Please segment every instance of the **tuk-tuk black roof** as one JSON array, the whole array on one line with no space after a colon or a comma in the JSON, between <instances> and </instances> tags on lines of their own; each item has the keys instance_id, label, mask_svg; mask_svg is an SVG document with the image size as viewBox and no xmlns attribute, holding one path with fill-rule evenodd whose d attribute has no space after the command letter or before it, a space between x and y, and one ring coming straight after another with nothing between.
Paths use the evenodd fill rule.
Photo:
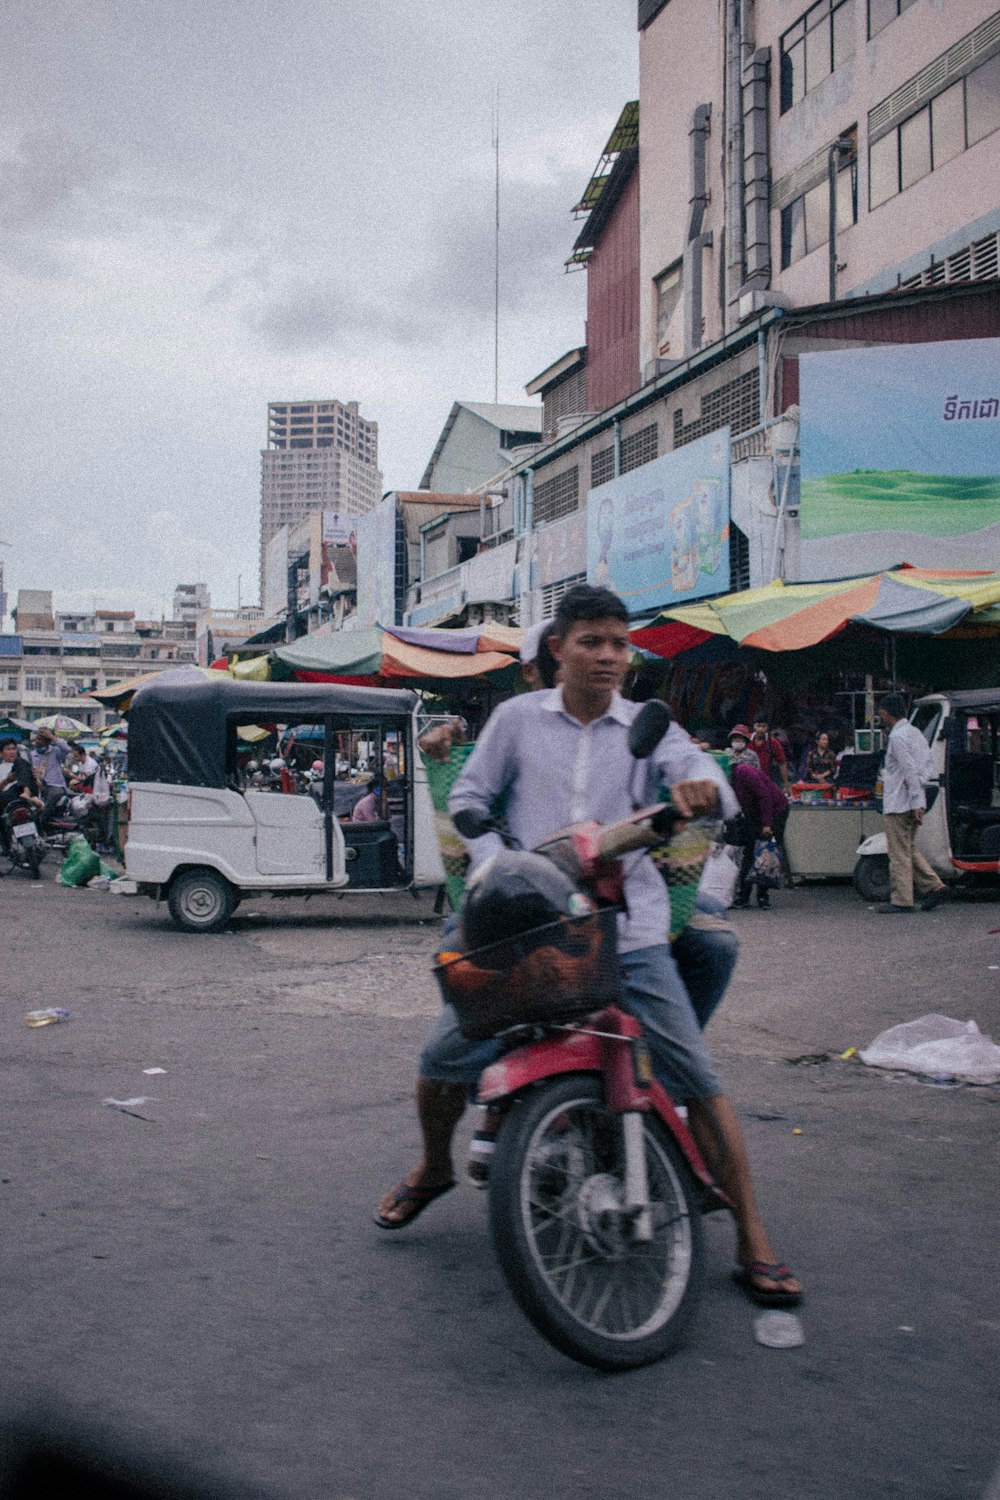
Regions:
<instances>
[{"instance_id":1,"label":"tuk-tuk black roof","mask_svg":"<svg viewBox=\"0 0 1000 1500\"><path fill-rule=\"evenodd\" d=\"M227 741L230 723L255 724L320 722L327 716L349 715L354 720L409 717L418 700L412 691L323 684L241 682L219 674L218 680L169 673L137 690L128 714L128 768L129 780L225 788Z\"/></svg>"},{"instance_id":2,"label":"tuk-tuk black roof","mask_svg":"<svg viewBox=\"0 0 1000 1500\"><path fill-rule=\"evenodd\" d=\"M1000 708L1000 687L993 687L937 693L926 696L930 698L945 697L953 709L965 712L986 712Z\"/></svg>"}]
</instances>

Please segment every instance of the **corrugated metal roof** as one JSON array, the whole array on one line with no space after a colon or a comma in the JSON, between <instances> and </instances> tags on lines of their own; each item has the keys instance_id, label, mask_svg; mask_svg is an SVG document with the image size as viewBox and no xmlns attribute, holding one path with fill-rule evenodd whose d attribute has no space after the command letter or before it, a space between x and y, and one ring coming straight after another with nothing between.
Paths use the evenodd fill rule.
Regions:
<instances>
[{"instance_id":1,"label":"corrugated metal roof","mask_svg":"<svg viewBox=\"0 0 1000 1500\"><path fill-rule=\"evenodd\" d=\"M23 655L23 648L22 637L15 635L4 635L0 634L0 656L13 657Z\"/></svg>"},{"instance_id":2,"label":"corrugated metal roof","mask_svg":"<svg viewBox=\"0 0 1000 1500\"><path fill-rule=\"evenodd\" d=\"M402 503L402 512L407 542L414 545L419 543L421 526L453 510L479 510L482 498L477 495L444 493L427 491L407 492L395 491L396 496Z\"/></svg>"}]
</instances>

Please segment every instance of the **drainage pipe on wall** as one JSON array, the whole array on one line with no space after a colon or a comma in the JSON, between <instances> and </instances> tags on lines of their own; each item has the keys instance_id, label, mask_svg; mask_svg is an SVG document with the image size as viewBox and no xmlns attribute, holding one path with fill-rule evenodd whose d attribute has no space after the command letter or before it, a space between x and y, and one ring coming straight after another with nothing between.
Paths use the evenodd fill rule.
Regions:
<instances>
[{"instance_id":1,"label":"drainage pipe on wall","mask_svg":"<svg viewBox=\"0 0 1000 1500\"><path fill-rule=\"evenodd\" d=\"M838 266L837 243L837 175L842 159L850 153L854 146L854 138L850 135L843 135L831 144L828 153L827 171L829 195L829 221L828 260L829 270L828 299L831 304L837 300L837 270Z\"/></svg>"}]
</instances>

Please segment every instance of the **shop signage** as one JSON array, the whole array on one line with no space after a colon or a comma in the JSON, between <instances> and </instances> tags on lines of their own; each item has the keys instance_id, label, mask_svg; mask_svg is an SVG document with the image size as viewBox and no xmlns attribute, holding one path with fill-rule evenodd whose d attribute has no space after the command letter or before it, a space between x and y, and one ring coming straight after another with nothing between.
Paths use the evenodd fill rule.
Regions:
<instances>
[{"instance_id":1,"label":"shop signage","mask_svg":"<svg viewBox=\"0 0 1000 1500\"><path fill-rule=\"evenodd\" d=\"M590 491L587 504L587 576L590 583L611 588L621 596L633 615L729 590L730 462L730 429L726 426Z\"/></svg>"},{"instance_id":2,"label":"shop signage","mask_svg":"<svg viewBox=\"0 0 1000 1500\"><path fill-rule=\"evenodd\" d=\"M923 567L995 569L1000 551L1000 340L986 338L817 353L800 356L801 576L810 580L873 572L906 562Z\"/></svg>"}]
</instances>

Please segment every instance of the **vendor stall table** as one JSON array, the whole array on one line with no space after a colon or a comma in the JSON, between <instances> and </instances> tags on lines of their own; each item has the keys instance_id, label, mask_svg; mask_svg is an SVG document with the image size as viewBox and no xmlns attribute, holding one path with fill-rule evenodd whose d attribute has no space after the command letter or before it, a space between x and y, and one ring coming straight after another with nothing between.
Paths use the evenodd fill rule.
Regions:
<instances>
[{"instance_id":1,"label":"vendor stall table","mask_svg":"<svg viewBox=\"0 0 1000 1500\"><path fill-rule=\"evenodd\" d=\"M883 831L881 808L875 800L868 800L864 804L828 802L811 804L793 802L784 834L784 843L792 875L801 878L816 878L828 876L852 877L857 859L857 849L862 840Z\"/></svg>"}]
</instances>

